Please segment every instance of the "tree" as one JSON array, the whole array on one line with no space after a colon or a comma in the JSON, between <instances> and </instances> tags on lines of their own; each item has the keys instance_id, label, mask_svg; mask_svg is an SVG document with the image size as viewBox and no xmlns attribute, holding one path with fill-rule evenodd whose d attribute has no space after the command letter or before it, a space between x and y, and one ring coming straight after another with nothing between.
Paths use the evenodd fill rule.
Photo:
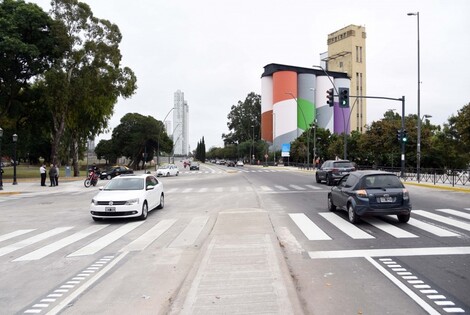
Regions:
<instances>
[{"instance_id":1,"label":"tree","mask_svg":"<svg viewBox=\"0 0 470 315\"><path fill-rule=\"evenodd\" d=\"M61 30L61 24L55 21L37 5L22 1L2 0L0 4L0 124L4 130L6 136L16 133L19 137L18 148L18 157L36 161L41 156L47 157L44 151L50 149L48 127L49 116L45 112L43 103L37 102L38 95L36 90L31 92L31 87L38 76L51 67L54 61L61 56L65 48L65 43L59 35Z\"/></svg>"},{"instance_id":2,"label":"tree","mask_svg":"<svg viewBox=\"0 0 470 315\"><path fill-rule=\"evenodd\" d=\"M94 151L97 156L98 159L104 159L106 160L106 164L111 163L116 163L118 156L119 158L118 151L112 139L109 140L101 140L96 146Z\"/></svg>"},{"instance_id":3,"label":"tree","mask_svg":"<svg viewBox=\"0 0 470 315\"><path fill-rule=\"evenodd\" d=\"M113 129L112 136L112 140L119 156L124 156L131 160L130 165L136 169L141 161L149 161L153 159L154 153L158 147L164 152L171 152L173 147L173 143L166 133L164 128L164 124L160 121L155 120L152 116L146 116L136 113L129 113L120 119L120 123L117 127Z\"/></svg>"},{"instance_id":4,"label":"tree","mask_svg":"<svg viewBox=\"0 0 470 315\"><path fill-rule=\"evenodd\" d=\"M204 136L200 142L198 142L196 149L196 153L195 158L203 163L205 163L206 157L206 153Z\"/></svg>"},{"instance_id":5,"label":"tree","mask_svg":"<svg viewBox=\"0 0 470 315\"><path fill-rule=\"evenodd\" d=\"M107 123L111 116L118 97L129 98L136 90L136 78L131 69L120 65L121 57L119 46L122 37L118 27L108 21L94 17L88 5L74 0L52 0L51 16L64 25L64 37L68 39L68 47L60 61L56 62L50 70L46 72L43 83L44 97L52 116L53 135L51 153L51 160L55 163L62 138L67 129L72 138L70 150L74 161L75 175L77 172L79 150L83 151L83 144L107 128Z\"/></svg>"},{"instance_id":6,"label":"tree","mask_svg":"<svg viewBox=\"0 0 470 315\"><path fill-rule=\"evenodd\" d=\"M466 153L466 157L470 160L470 109L470 103L469 103L459 110L457 115L455 118L455 127L457 132L459 136L459 140L461 141L461 146L462 152Z\"/></svg>"},{"instance_id":7,"label":"tree","mask_svg":"<svg viewBox=\"0 0 470 315\"><path fill-rule=\"evenodd\" d=\"M230 131L228 134L221 134L225 144L230 144L241 143L245 141L256 141L256 139L260 139L261 106L261 96L251 91L247 96L244 102L239 101L237 105L232 105L231 110L227 117L228 119L227 125ZM253 137L253 132L254 134L254 140Z\"/></svg>"}]
</instances>

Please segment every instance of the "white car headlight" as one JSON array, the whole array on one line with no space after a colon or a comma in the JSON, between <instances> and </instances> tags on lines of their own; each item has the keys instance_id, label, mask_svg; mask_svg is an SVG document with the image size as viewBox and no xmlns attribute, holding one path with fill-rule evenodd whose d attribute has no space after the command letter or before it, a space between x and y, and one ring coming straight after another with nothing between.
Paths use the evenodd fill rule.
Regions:
<instances>
[{"instance_id":1,"label":"white car headlight","mask_svg":"<svg viewBox=\"0 0 470 315\"><path fill-rule=\"evenodd\" d=\"M126 202L126 205L134 205L139 204L139 199L137 198L133 199L131 199Z\"/></svg>"}]
</instances>

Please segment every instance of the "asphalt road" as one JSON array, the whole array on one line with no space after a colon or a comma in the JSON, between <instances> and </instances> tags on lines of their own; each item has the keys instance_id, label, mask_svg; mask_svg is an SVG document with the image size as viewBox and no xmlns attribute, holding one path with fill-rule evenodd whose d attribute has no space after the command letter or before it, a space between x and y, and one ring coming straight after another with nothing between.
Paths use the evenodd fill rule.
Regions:
<instances>
[{"instance_id":1,"label":"asphalt road","mask_svg":"<svg viewBox=\"0 0 470 315\"><path fill-rule=\"evenodd\" d=\"M66 190L41 192L0 197L0 270L2 277L0 284L0 308L2 314L42 313L83 314L164 314L173 312L186 284L191 283L195 268L201 263L201 250L205 247L222 212L245 209L259 209L267 212L303 312L307 314L444 314L470 312L470 199L468 193L409 186L414 212L410 224L399 224L395 218L366 219L355 227L348 223L345 212L328 213L326 197L329 187L315 183L312 173L278 167L246 167L236 169L207 163L199 172L181 168L180 177L161 178L165 186L166 200L164 209L151 212L146 221L119 220L96 223L89 216L88 205L97 188L85 188L81 182L69 183ZM142 246L133 241L144 239L149 230L159 235ZM294 313L301 312L294 307Z\"/></svg>"}]
</instances>

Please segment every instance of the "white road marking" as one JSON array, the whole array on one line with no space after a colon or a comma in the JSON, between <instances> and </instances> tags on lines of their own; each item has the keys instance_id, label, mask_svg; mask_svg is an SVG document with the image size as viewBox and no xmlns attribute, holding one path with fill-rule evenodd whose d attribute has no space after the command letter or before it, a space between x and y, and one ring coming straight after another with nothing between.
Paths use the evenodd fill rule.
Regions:
<instances>
[{"instance_id":1,"label":"white road marking","mask_svg":"<svg viewBox=\"0 0 470 315\"><path fill-rule=\"evenodd\" d=\"M363 221L364 221L389 234L395 237L396 238L417 238L418 236L414 234L408 232L389 223L383 221L376 218L364 218Z\"/></svg>"},{"instance_id":2,"label":"white road marking","mask_svg":"<svg viewBox=\"0 0 470 315\"><path fill-rule=\"evenodd\" d=\"M191 221L186 227L178 236L169 246L169 248L188 246L193 244L206 224L209 218L208 216L204 216L200 217L194 217Z\"/></svg>"},{"instance_id":3,"label":"white road marking","mask_svg":"<svg viewBox=\"0 0 470 315\"><path fill-rule=\"evenodd\" d=\"M426 217L430 219L434 220L453 226L463 229L467 231L470 231L470 224L443 216L432 213L427 211L419 210L413 210L413 214L415 214Z\"/></svg>"},{"instance_id":4,"label":"white road marking","mask_svg":"<svg viewBox=\"0 0 470 315\"><path fill-rule=\"evenodd\" d=\"M0 242L13 238L17 236L19 236L30 232L36 230L34 229L26 229L22 230L18 230L10 233L5 234L0 236Z\"/></svg>"},{"instance_id":5,"label":"white road marking","mask_svg":"<svg viewBox=\"0 0 470 315\"><path fill-rule=\"evenodd\" d=\"M438 211L446 213L451 215L461 217L470 220L470 214L466 213L451 209L435 209Z\"/></svg>"},{"instance_id":6,"label":"white road marking","mask_svg":"<svg viewBox=\"0 0 470 315\"><path fill-rule=\"evenodd\" d=\"M260 186L261 190L264 191L272 191L272 189L267 186Z\"/></svg>"},{"instance_id":7,"label":"white road marking","mask_svg":"<svg viewBox=\"0 0 470 315\"><path fill-rule=\"evenodd\" d=\"M312 251L308 252L309 256L313 259L336 258L355 258L364 257L405 256L418 256L441 255L466 255L470 254L470 247L430 247L428 248L402 248L380 249L370 249L348 250L320 251Z\"/></svg>"},{"instance_id":8,"label":"white road marking","mask_svg":"<svg viewBox=\"0 0 470 315\"><path fill-rule=\"evenodd\" d=\"M299 228L307 238L309 240L331 240L331 238L324 232L314 223L303 213L289 213L289 215L294 222Z\"/></svg>"},{"instance_id":9,"label":"white road marking","mask_svg":"<svg viewBox=\"0 0 470 315\"><path fill-rule=\"evenodd\" d=\"M319 213L319 214L340 230L346 234L350 237L354 239L374 239L375 237L365 232L356 226L346 221L337 215L333 213L323 212L325 213Z\"/></svg>"},{"instance_id":10,"label":"white road marking","mask_svg":"<svg viewBox=\"0 0 470 315\"><path fill-rule=\"evenodd\" d=\"M82 256L95 254L95 253L104 248L123 236L136 228L146 221L141 221L137 222L128 223L124 225L110 233L98 239L84 247L67 256L68 257Z\"/></svg>"},{"instance_id":11,"label":"white road marking","mask_svg":"<svg viewBox=\"0 0 470 315\"><path fill-rule=\"evenodd\" d=\"M56 228L48 231L29 238L25 240L15 243L5 247L0 248L0 256L11 253L12 252L23 248L29 245L31 245L66 231L72 229L72 227L62 227L60 228Z\"/></svg>"},{"instance_id":12,"label":"white road marking","mask_svg":"<svg viewBox=\"0 0 470 315\"><path fill-rule=\"evenodd\" d=\"M289 190L289 189L283 186L277 185L275 185L275 189L276 188L279 190L284 191Z\"/></svg>"},{"instance_id":13,"label":"white road marking","mask_svg":"<svg viewBox=\"0 0 470 315\"><path fill-rule=\"evenodd\" d=\"M20 257L12 261L23 261L38 260L62 248L71 244L92 234L110 225L94 225L96 226L91 226L85 229L67 237L43 247L30 253Z\"/></svg>"},{"instance_id":14,"label":"white road marking","mask_svg":"<svg viewBox=\"0 0 470 315\"><path fill-rule=\"evenodd\" d=\"M422 221L411 218L407 224L411 225L415 227L423 230L432 234L442 237L457 237L460 235L453 232L447 230L428 223L422 222Z\"/></svg>"},{"instance_id":15,"label":"white road marking","mask_svg":"<svg viewBox=\"0 0 470 315\"><path fill-rule=\"evenodd\" d=\"M296 190L302 190L300 191L306 190L306 189L297 185L294 185L292 185L294 184L288 185Z\"/></svg>"},{"instance_id":16,"label":"white road marking","mask_svg":"<svg viewBox=\"0 0 470 315\"><path fill-rule=\"evenodd\" d=\"M159 237L171 227L177 220L171 219L167 220L163 220L159 222L153 227L141 236L120 250L120 252L127 251L129 252L134 251L139 251L143 250Z\"/></svg>"},{"instance_id":17,"label":"white road marking","mask_svg":"<svg viewBox=\"0 0 470 315\"><path fill-rule=\"evenodd\" d=\"M200 188L199 191L201 193L207 192L208 190L208 188L204 187L205 188Z\"/></svg>"},{"instance_id":18,"label":"white road marking","mask_svg":"<svg viewBox=\"0 0 470 315\"><path fill-rule=\"evenodd\" d=\"M47 315L53 315L58 314L74 300L102 277L129 253L125 252L117 257L95 275L82 285L80 286L68 296L52 309L48 313L47 311ZM52 298L52 294L47 296Z\"/></svg>"},{"instance_id":19,"label":"white road marking","mask_svg":"<svg viewBox=\"0 0 470 315\"><path fill-rule=\"evenodd\" d=\"M317 186L311 185L306 185L306 187L313 189L322 189L322 188Z\"/></svg>"},{"instance_id":20,"label":"white road marking","mask_svg":"<svg viewBox=\"0 0 470 315\"><path fill-rule=\"evenodd\" d=\"M377 269L396 285L400 289L431 315L437 315L440 314L420 297L400 281L396 277L374 260L370 257L364 257Z\"/></svg>"}]
</instances>

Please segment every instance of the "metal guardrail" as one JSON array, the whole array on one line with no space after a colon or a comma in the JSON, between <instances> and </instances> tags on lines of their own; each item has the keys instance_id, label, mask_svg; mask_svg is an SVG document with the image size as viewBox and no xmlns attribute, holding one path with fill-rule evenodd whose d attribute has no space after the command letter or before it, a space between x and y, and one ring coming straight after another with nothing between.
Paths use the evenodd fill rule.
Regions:
<instances>
[{"instance_id":1,"label":"metal guardrail","mask_svg":"<svg viewBox=\"0 0 470 315\"><path fill-rule=\"evenodd\" d=\"M416 169L412 168L405 169L403 180L408 181L422 182L431 183L435 185L440 184L447 184L452 186L459 185L470 185L470 170L458 169L420 169L420 177L418 181ZM358 169L362 170L373 169L387 171L395 174L400 177L401 175L401 169L398 167L390 167L380 166L375 168L364 166L358 166ZM308 168L306 163L290 163L290 166L298 167L300 169L314 170L313 164L310 164Z\"/></svg>"},{"instance_id":2,"label":"metal guardrail","mask_svg":"<svg viewBox=\"0 0 470 315\"><path fill-rule=\"evenodd\" d=\"M452 186L459 185L470 185L470 170L456 169L421 169L420 174L419 181L417 177L417 173L415 169L405 169L403 180L406 181L411 181L431 183L435 185L440 184L448 184ZM394 173L399 177L401 173L399 168L381 167L377 167L377 169L388 171Z\"/></svg>"}]
</instances>

